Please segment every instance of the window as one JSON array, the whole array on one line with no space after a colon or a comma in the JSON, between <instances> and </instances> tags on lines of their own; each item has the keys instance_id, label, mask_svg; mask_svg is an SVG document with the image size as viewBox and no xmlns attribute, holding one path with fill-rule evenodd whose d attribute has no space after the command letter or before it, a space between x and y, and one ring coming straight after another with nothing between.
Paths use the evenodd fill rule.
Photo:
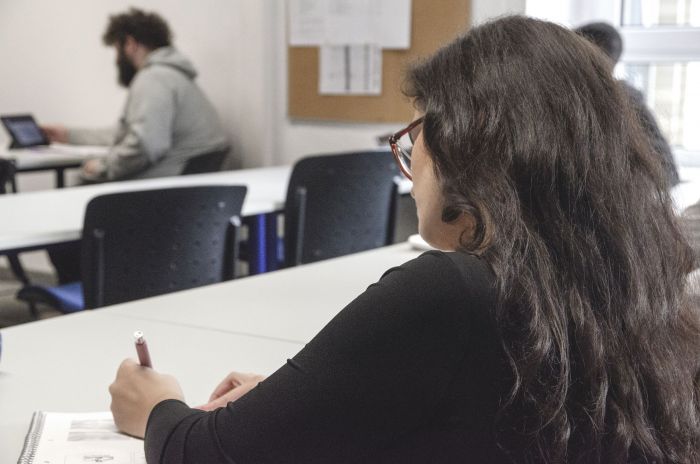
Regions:
<instances>
[{"instance_id":1,"label":"window","mask_svg":"<svg viewBox=\"0 0 700 464\"><path fill-rule=\"evenodd\" d=\"M647 104L654 112L661 129L665 134L671 145L687 151L700 151L700 61L692 62L648 63L628 63L623 65L624 78L645 95Z\"/></svg>"},{"instance_id":2,"label":"window","mask_svg":"<svg viewBox=\"0 0 700 464\"><path fill-rule=\"evenodd\" d=\"M660 126L673 148L679 166L700 166L700 0L564 0L555 2L551 0L527 0L526 12L531 15L572 26L576 26L593 21L605 21L619 28L624 40L624 52L615 75L627 80L644 94L648 105L655 115Z\"/></svg>"},{"instance_id":3,"label":"window","mask_svg":"<svg viewBox=\"0 0 700 464\"><path fill-rule=\"evenodd\" d=\"M681 26L700 27L700 0L624 0L623 5L621 24L623 26L641 26L645 27L662 26Z\"/></svg>"},{"instance_id":4,"label":"window","mask_svg":"<svg viewBox=\"0 0 700 464\"><path fill-rule=\"evenodd\" d=\"M700 0L621 0L620 16L614 24L619 26L625 43L625 51L621 60L620 75L644 93L648 105L654 113L662 130L673 148L679 165L700 165Z\"/></svg>"}]
</instances>

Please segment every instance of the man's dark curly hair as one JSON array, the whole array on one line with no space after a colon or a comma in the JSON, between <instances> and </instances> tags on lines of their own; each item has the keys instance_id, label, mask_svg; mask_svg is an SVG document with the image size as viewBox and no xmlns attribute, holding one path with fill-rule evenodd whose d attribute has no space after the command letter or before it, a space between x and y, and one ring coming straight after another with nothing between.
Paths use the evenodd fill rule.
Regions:
<instances>
[{"instance_id":1,"label":"man's dark curly hair","mask_svg":"<svg viewBox=\"0 0 700 464\"><path fill-rule=\"evenodd\" d=\"M125 42L127 36L131 36L139 43L152 50L162 47L171 45L171 33L169 27L163 18L157 14L152 12L147 12L132 7L128 12L110 16L108 25L103 36L103 41L106 46L121 45Z\"/></svg>"}]
</instances>

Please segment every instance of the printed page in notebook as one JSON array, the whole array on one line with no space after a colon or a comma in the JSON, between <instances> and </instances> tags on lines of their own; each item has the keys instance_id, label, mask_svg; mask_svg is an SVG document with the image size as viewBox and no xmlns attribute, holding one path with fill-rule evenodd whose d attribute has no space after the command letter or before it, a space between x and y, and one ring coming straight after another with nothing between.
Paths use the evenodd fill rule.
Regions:
<instances>
[{"instance_id":1,"label":"printed page in notebook","mask_svg":"<svg viewBox=\"0 0 700 464\"><path fill-rule=\"evenodd\" d=\"M118 432L110 412L86 413L62 413L42 412L43 420L34 431L34 443L29 435L20 463L60 464L97 463L120 464L146 464L143 441Z\"/></svg>"}]
</instances>

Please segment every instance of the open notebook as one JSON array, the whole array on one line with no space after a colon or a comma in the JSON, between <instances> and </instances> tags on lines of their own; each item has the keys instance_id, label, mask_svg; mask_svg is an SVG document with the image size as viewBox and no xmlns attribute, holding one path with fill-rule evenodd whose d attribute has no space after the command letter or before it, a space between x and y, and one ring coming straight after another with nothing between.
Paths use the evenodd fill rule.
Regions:
<instances>
[{"instance_id":1,"label":"open notebook","mask_svg":"<svg viewBox=\"0 0 700 464\"><path fill-rule=\"evenodd\" d=\"M118 432L110 412L84 413L56 413L39 411L34 414L18 464L76 464L97 463L120 464L146 464L143 441Z\"/></svg>"}]
</instances>

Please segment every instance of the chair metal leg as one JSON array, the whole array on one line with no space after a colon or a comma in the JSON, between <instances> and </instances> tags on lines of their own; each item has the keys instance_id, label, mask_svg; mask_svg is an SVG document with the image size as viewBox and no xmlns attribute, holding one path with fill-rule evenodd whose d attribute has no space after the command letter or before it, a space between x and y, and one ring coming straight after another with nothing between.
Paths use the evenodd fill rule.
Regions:
<instances>
[{"instance_id":1,"label":"chair metal leg","mask_svg":"<svg viewBox=\"0 0 700 464\"><path fill-rule=\"evenodd\" d=\"M33 320L38 320L39 316L39 313L35 303L34 302L30 302L29 304L28 302L29 310L30 314Z\"/></svg>"},{"instance_id":2,"label":"chair metal leg","mask_svg":"<svg viewBox=\"0 0 700 464\"><path fill-rule=\"evenodd\" d=\"M30 282L22 266L17 254L12 253L7 255L8 260L12 271L15 277L25 286L29 285Z\"/></svg>"}]
</instances>

